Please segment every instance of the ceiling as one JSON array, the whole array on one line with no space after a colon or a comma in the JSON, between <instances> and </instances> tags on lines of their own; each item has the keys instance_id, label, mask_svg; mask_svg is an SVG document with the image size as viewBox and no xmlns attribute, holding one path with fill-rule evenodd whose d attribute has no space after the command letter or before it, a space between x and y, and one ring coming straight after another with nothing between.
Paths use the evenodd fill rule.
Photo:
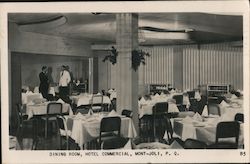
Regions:
<instances>
[{"instance_id":1,"label":"ceiling","mask_svg":"<svg viewBox=\"0 0 250 164\"><path fill-rule=\"evenodd\" d=\"M139 41L141 45L157 45L180 44L205 43L216 42L242 40L243 36L243 16L233 13L215 13L217 14L209 13L139 13ZM67 37L77 39L82 39L91 42L91 44L114 44L116 36L115 32L116 30L116 15L113 13L13 13L8 16L9 21L18 24L19 30L22 31L39 33L43 34ZM146 30L142 27L149 27L159 30Z\"/></svg>"}]
</instances>

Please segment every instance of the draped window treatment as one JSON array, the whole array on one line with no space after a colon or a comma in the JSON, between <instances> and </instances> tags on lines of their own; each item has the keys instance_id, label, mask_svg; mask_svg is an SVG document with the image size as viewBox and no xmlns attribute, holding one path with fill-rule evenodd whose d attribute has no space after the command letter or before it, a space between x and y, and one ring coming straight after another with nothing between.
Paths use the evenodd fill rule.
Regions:
<instances>
[{"instance_id":1,"label":"draped window treatment","mask_svg":"<svg viewBox=\"0 0 250 164\"><path fill-rule=\"evenodd\" d=\"M145 83L143 84L174 84L174 80L173 76L175 72L174 67L173 57L175 51L173 50L176 49L183 51L183 59L179 59L183 61L183 90L196 88L200 84L229 84L233 85L235 89L243 89L243 47L234 47L229 43L216 43L214 44L200 44L200 51L197 45L190 45L168 46L141 47L144 51L148 52L152 55L146 58L146 65L141 67L139 70L140 77L139 79Z\"/></svg>"}]
</instances>

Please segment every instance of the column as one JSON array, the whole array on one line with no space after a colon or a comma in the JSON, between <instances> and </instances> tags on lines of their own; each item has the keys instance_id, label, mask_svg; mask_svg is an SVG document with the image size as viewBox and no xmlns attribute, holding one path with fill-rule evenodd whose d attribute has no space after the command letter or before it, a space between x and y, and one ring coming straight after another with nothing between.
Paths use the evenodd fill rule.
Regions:
<instances>
[{"instance_id":1,"label":"column","mask_svg":"<svg viewBox=\"0 0 250 164\"><path fill-rule=\"evenodd\" d=\"M89 58L89 72L88 87L88 91L89 93L93 93L93 58Z\"/></svg>"},{"instance_id":2,"label":"column","mask_svg":"<svg viewBox=\"0 0 250 164\"><path fill-rule=\"evenodd\" d=\"M173 67L174 73L173 78L174 80L173 87L177 88L179 90L183 90L183 52L182 48L174 47L173 52Z\"/></svg>"},{"instance_id":3,"label":"column","mask_svg":"<svg viewBox=\"0 0 250 164\"><path fill-rule=\"evenodd\" d=\"M123 109L129 109L133 111L133 121L138 133L138 71L134 71L131 66L132 64L132 50L137 49L138 47L138 14L125 13L121 13L116 15L116 42L118 53L118 58L115 67L112 68L116 70L116 76L117 104L117 110L120 114Z\"/></svg>"}]
</instances>

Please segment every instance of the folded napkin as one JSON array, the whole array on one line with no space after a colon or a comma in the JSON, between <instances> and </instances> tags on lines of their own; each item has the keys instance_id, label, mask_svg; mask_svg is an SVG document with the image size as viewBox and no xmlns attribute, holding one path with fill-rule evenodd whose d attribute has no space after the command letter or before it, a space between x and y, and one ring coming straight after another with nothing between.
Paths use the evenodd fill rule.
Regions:
<instances>
[{"instance_id":1,"label":"folded napkin","mask_svg":"<svg viewBox=\"0 0 250 164\"><path fill-rule=\"evenodd\" d=\"M29 95L35 94L31 91L26 91L26 94Z\"/></svg>"},{"instance_id":2,"label":"folded napkin","mask_svg":"<svg viewBox=\"0 0 250 164\"><path fill-rule=\"evenodd\" d=\"M169 148L172 149L183 149L183 148L178 142L174 140L170 146Z\"/></svg>"},{"instance_id":3,"label":"folded napkin","mask_svg":"<svg viewBox=\"0 0 250 164\"><path fill-rule=\"evenodd\" d=\"M130 138L123 148L124 149L132 149L132 143Z\"/></svg>"},{"instance_id":4,"label":"folded napkin","mask_svg":"<svg viewBox=\"0 0 250 164\"><path fill-rule=\"evenodd\" d=\"M35 87L34 89L34 93L39 93L39 87Z\"/></svg>"},{"instance_id":5,"label":"folded napkin","mask_svg":"<svg viewBox=\"0 0 250 164\"><path fill-rule=\"evenodd\" d=\"M154 96L154 98L160 97L160 96L157 92Z\"/></svg>"},{"instance_id":6,"label":"folded napkin","mask_svg":"<svg viewBox=\"0 0 250 164\"><path fill-rule=\"evenodd\" d=\"M179 112L179 110L176 104L171 102L169 102L168 108L168 112Z\"/></svg>"},{"instance_id":7,"label":"folded napkin","mask_svg":"<svg viewBox=\"0 0 250 164\"><path fill-rule=\"evenodd\" d=\"M42 94L40 93L39 92L39 97L42 98L43 98Z\"/></svg>"},{"instance_id":8,"label":"folded napkin","mask_svg":"<svg viewBox=\"0 0 250 164\"><path fill-rule=\"evenodd\" d=\"M242 95L243 95L243 91L238 89L237 92L238 92Z\"/></svg>"},{"instance_id":9,"label":"folded napkin","mask_svg":"<svg viewBox=\"0 0 250 164\"><path fill-rule=\"evenodd\" d=\"M60 98L56 101L63 104L66 103Z\"/></svg>"},{"instance_id":10,"label":"folded napkin","mask_svg":"<svg viewBox=\"0 0 250 164\"><path fill-rule=\"evenodd\" d=\"M193 117L193 120L200 122L204 121L203 120L202 116L201 116L197 111Z\"/></svg>"},{"instance_id":11,"label":"folded napkin","mask_svg":"<svg viewBox=\"0 0 250 164\"><path fill-rule=\"evenodd\" d=\"M145 104L146 102L145 98L143 97L142 97L139 102L141 103L139 104Z\"/></svg>"},{"instance_id":12,"label":"folded napkin","mask_svg":"<svg viewBox=\"0 0 250 164\"><path fill-rule=\"evenodd\" d=\"M229 106L229 104L227 104L223 99L222 102L219 104L223 107Z\"/></svg>"},{"instance_id":13,"label":"folded napkin","mask_svg":"<svg viewBox=\"0 0 250 164\"><path fill-rule=\"evenodd\" d=\"M102 95L102 94L98 92L96 95Z\"/></svg>"},{"instance_id":14,"label":"folded napkin","mask_svg":"<svg viewBox=\"0 0 250 164\"><path fill-rule=\"evenodd\" d=\"M113 89L109 89L108 92L110 93L114 91Z\"/></svg>"},{"instance_id":15,"label":"folded napkin","mask_svg":"<svg viewBox=\"0 0 250 164\"><path fill-rule=\"evenodd\" d=\"M183 96L183 104L185 105L189 105L190 104L188 96Z\"/></svg>"},{"instance_id":16,"label":"folded napkin","mask_svg":"<svg viewBox=\"0 0 250 164\"><path fill-rule=\"evenodd\" d=\"M93 115L93 113L92 109L89 109L87 116L89 116Z\"/></svg>"},{"instance_id":17,"label":"folded napkin","mask_svg":"<svg viewBox=\"0 0 250 164\"><path fill-rule=\"evenodd\" d=\"M175 91L173 88L170 92L171 94L176 92Z\"/></svg>"},{"instance_id":18,"label":"folded napkin","mask_svg":"<svg viewBox=\"0 0 250 164\"><path fill-rule=\"evenodd\" d=\"M194 121L190 116L186 116L182 121L184 123L192 123Z\"/></svg>"},{"instance_id":19,"label":"folded napkin","mask_svg":"<svg viewBox=\"0 0 250 164\"><path fill-rule=\"evenodd\" d=\"M203 116L207 117L208 115L208 110L207 105L205 105L203 110L202 115Z\"/></svg>"},{"instance_id":20,"label":"folded napkin","mask_svg":"<svg viewBox=\"0 0 250 164\"><path fill-rule=\"evenodd\" d=\"M231 99L237 99L238 98L234 93L231 97Z\"/></svg>"},{"instance_id":21,"label":"folded napkin","mask_svg":"<svg viewBox=\"0 0 250 164\"><path fill-rule=\"evenodd\" d=\"M197 91L196 90L194 98L198 100L198 102L201 98L201 96L199 92Z\"/></svg>"},{"instance_id":22,"label":"folded napkin","mask_svg":"<svg viewBox=\"0 0 250 164\"><path fill-rule=\"evenodd\" d=\"M107 115L111 117L112 116L118 116L118 113L114 110L113 110Z\"/></svg>"}]
</instances>

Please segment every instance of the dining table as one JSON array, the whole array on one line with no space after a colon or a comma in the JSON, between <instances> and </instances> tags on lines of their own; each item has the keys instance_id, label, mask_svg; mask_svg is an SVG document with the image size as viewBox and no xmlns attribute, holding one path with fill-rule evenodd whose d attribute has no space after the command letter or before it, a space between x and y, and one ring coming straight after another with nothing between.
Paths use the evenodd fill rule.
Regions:
<instances>
[{"instance_id":1,"label":"dining table","mask_svg":"<svg viewBox=\"0 0 250 164\"><path fill-rule=\"evenodd\" d=\"M79 94L81 95L74 95L70 96L70 98L73 102L75 104L78 106L85 105L91 105L93 96L93 94L83 93ZM101 103L106 104L111 104L111 101L109 97L107 96L103 96L103 102ZM93 103L98 103L94 101ZM98 95L102 95L100 94L95 94Z\"/></svg>"},{"instance_id":2,"label":"dining table","mask_svg":"<svg viewBox=\"0 0 250 164\"><path fill-rule=\"evenodd\" d=\"M228 121L234 121L227 118L213 115L208 116L204 117L197 113L193 116L188 116L184 118L172 118L171 120L174 132L173 137L177 137L183 140L184 141L189 138L198 140L204 142L208 145L214 144L216 139L216 131L217 125L219 122ZM244 143L244 139L243 135L244 129L244 123L240 123L239 145L239 147L243 145ZM234 139L230 138L229 139L225 139L223 140L230 141L234 141L232 140ZM166 132L164 138L167 139L167 135Z\"/></svg>"},{"instance_id":3,"label":"dining table","mask_svg":"<svg viewBox=\"0 0 250 164\"><path fill-rule=\"evenodd\" d=\"M121 118L121 126L120 133L122 137L130 138L134 138L138 135L135 129L134 124L131 118L116 114L110 114L112 111L110 113L106 112L95 113L91 115L89 114L84 115L79 113L76 115L66 116L67 128L71 133L70 137L77 143L81 150L82 149L86 148L86 144L91 141L99 137L100 131L100 126L102 118L107 117L112 117L117 116Z\"/></svg>"},{"instance_id":4,"label":"dining table","mask_svg":"<svg viewBox=\"0 0 250 164\"><path fill-rule=\"evenodd\" d=\"M168 113L178 113L179 111L179 110L175 102L173 101L172 96L175 95L174 93L172 94L157 94L153 96L152 95L150 99L145 99L143 96L138 102L138 110L139 118L141 118L145 115L152 115L153 113L153 108L156 103L167 102L168 102Z\"/></svg>"},{"instance_id":5,"label":"dining table","mask_svg":"<svg viewBox=\"0 0 250 164\"><path fill-rule=\"evenodd\" d=\"M27 104L32 101L36 99L42 99L43 97L41 93L34 93L31 91L23 93L21 95L22 100L22 104Z\"/></svg>"},{"instance_id":6,"label":"dining table","mask_svg":"<svg viewBox=\"0 0 250 164\"><path fill-rule=\"evenodd\" d=\"M28 115L28 119L30 119L35 116L45 115L47 112L47 107L49 103L52 103L50 102L45 102L37 104L33 103L30 103L26 105L26 114ZM69 113L69 115L73 115L73 112L71 108L70 104L65 103L61 102L58 103L62 103L62 113Z\"/></svg>"},{"instance_id":7,"label":"dining table","mask_svg":"<svg viewBox=\"0 0 250 164\"><path fill-rule=\"evenodd\" d=\"M244 113L243 106L243 99L235 98L231 99L230 98L228 102L227 102L223 100L222 101L220 104L218 104L220 111L221 117L225 117L226 119L230 121L230 120L234 120L234 118L237 113L241 113L242 114ZM207 105L206 105L203 110L202 115L203 116L208 116L208 109Z\"/></svg>"}]
</instances>

